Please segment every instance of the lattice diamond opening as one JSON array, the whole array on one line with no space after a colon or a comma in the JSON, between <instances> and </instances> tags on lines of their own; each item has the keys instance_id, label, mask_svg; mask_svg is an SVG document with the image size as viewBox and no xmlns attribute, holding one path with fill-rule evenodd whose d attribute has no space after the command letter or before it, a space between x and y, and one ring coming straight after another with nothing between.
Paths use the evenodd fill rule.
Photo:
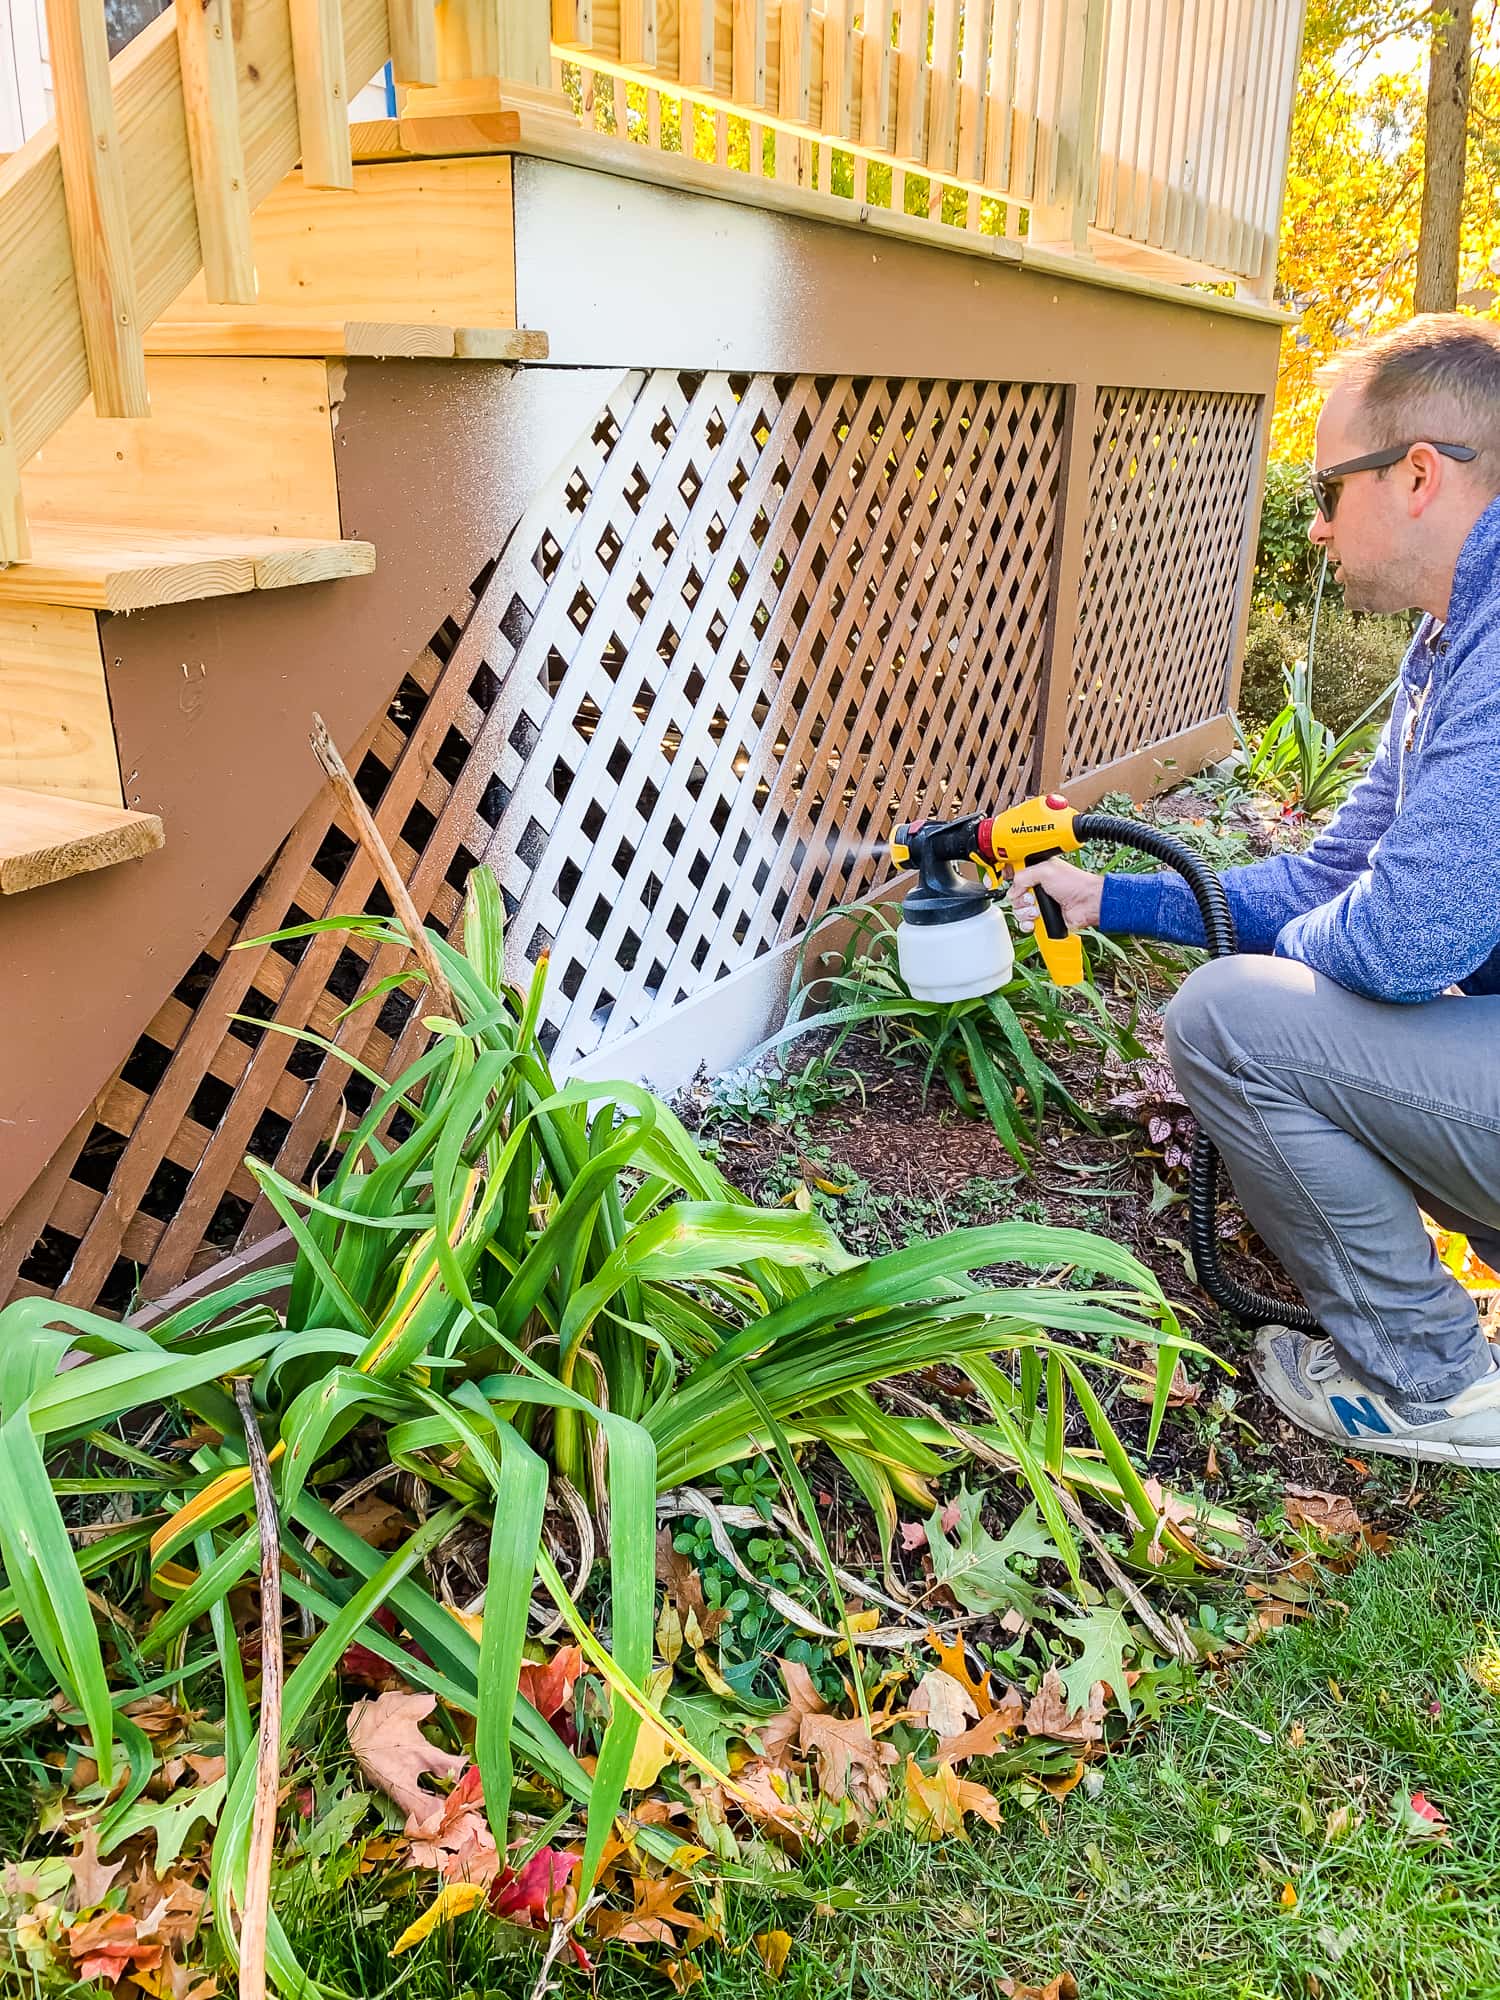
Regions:
<instances>
[{"instance_id":1,"label":"lattice diamond opening","mask_svg":"<svg viewBox=\"0 0 1500 2000\"><path fill-rule=\"evenodd\" d=\"M1070 777L1128 755L1223 712L1230 676L1261 399L1253 395L1107 388L1098 393L1073 680L1069 698L1063 767Z\"/></svg>"},{"instance_id":2,"label":"lattice diamond opening","mask_svg":"<svg viewBox=\"0 0 1500 2000\"><path fill-rule=\"evenodd\" d=\"M494 559L459 600L349 762L429 921L452 929L470 869L488 864L502 883L512 977L550 955L543 1027L559 1066L684 1001L798 932L820 911L870 891L884 865L869 844L906 813L961 810L1024 790L1033 770L1058 505L1062 392L1054 386L653 372L625 376ZM247 1152L304 1181L370 1100L370 1083L269 1026L310 1027L384 1076L410 1061L425 1039L408 986L344 1011L406 961L337 934L236 953L231 944L313 916L386 906L369 867L323 794L184 977L43 1178L51 1194L0 1276L29 1289L123 1312L258 1238L277 1222L242 1163Z\"/></svg>"}]
</instances>

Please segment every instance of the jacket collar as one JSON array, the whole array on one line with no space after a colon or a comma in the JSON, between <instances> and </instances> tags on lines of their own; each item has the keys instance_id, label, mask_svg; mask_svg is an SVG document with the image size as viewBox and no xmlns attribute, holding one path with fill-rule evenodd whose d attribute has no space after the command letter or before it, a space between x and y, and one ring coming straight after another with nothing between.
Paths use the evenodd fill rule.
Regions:
<instances>
[{"instance_id":1,"label":"jacket collar","mask_svg":"<svg viewBox=\"0 0 1500 2000\"><path fill-rule=\"evenodd\" d=\"M1493 589L1495 576L1500 567L1500 498L1496 498L1480 515L1461 550L1455 568L1447 618L1443 624L1443 634L1450 642L1461 637L1463 629Z\"/></svg>"}]
</instances>

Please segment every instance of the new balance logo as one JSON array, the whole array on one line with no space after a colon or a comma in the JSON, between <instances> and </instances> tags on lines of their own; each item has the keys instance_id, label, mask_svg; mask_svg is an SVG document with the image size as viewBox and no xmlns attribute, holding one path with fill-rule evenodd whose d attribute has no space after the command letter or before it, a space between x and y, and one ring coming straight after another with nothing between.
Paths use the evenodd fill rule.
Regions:
<instances>
[{"instance_id":1,"label":"new balance logo","mask_svg":"<svg viewBox=\"0 0 1500 2000\"><path fill-rule=\"evenodd\" d=\"M1331 1406L1349 1437L1358 1437L1363 1431L1373 1435L1390 1435L1390 1427L1368 1396L1360 1397L1356 1402L1335 1393L1329 1397Z\"/></svg>"}]
</instances>

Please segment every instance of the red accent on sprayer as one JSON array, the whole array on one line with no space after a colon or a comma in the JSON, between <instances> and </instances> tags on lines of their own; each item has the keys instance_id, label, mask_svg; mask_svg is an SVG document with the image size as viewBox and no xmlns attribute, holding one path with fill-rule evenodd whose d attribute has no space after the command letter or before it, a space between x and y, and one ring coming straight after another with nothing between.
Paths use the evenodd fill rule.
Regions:
<instances>
[{"instance_id":1,"label":"red accent on sprayer","mask_svg":"<svg viewBox=\"0 0 1500 2000\"><path fill-rule=\"evenodd\" d=\"M1068 800L1064 796L1057 794L1047 794L1044 802L1048 808L1055 811L1068 809Z\"/></svg>"},{"instance_id":2,"label":"red accent on sprayer","mask_svg":"<svg viewBox=\"0 0 1500 2000\"><path fill-rule=\"evenodd\" d=\"M994 816L981 818L977 831L976 842L979 853L993 864L995 858L992 842L992 831L994 824Z\"/></svg>"}]
</instances>

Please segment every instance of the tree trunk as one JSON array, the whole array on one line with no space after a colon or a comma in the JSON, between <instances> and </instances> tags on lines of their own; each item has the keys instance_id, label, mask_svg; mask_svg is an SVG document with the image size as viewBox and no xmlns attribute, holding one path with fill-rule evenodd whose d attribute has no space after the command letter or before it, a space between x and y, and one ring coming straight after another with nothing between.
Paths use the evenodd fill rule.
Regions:
<instances>
[{"instance_id":1,"label":"tree trunk","mask_svg":"<svg viewBox=\"0 0 1500 2000\"><path fill-rule=\"evenodd\" d=\"M1444 0L1432 27L1425 128L1425 163L1414 297L1414 312L1450 312L1456 308L1467 144L1473 0Z\"/></svg>"}]
</instances>

